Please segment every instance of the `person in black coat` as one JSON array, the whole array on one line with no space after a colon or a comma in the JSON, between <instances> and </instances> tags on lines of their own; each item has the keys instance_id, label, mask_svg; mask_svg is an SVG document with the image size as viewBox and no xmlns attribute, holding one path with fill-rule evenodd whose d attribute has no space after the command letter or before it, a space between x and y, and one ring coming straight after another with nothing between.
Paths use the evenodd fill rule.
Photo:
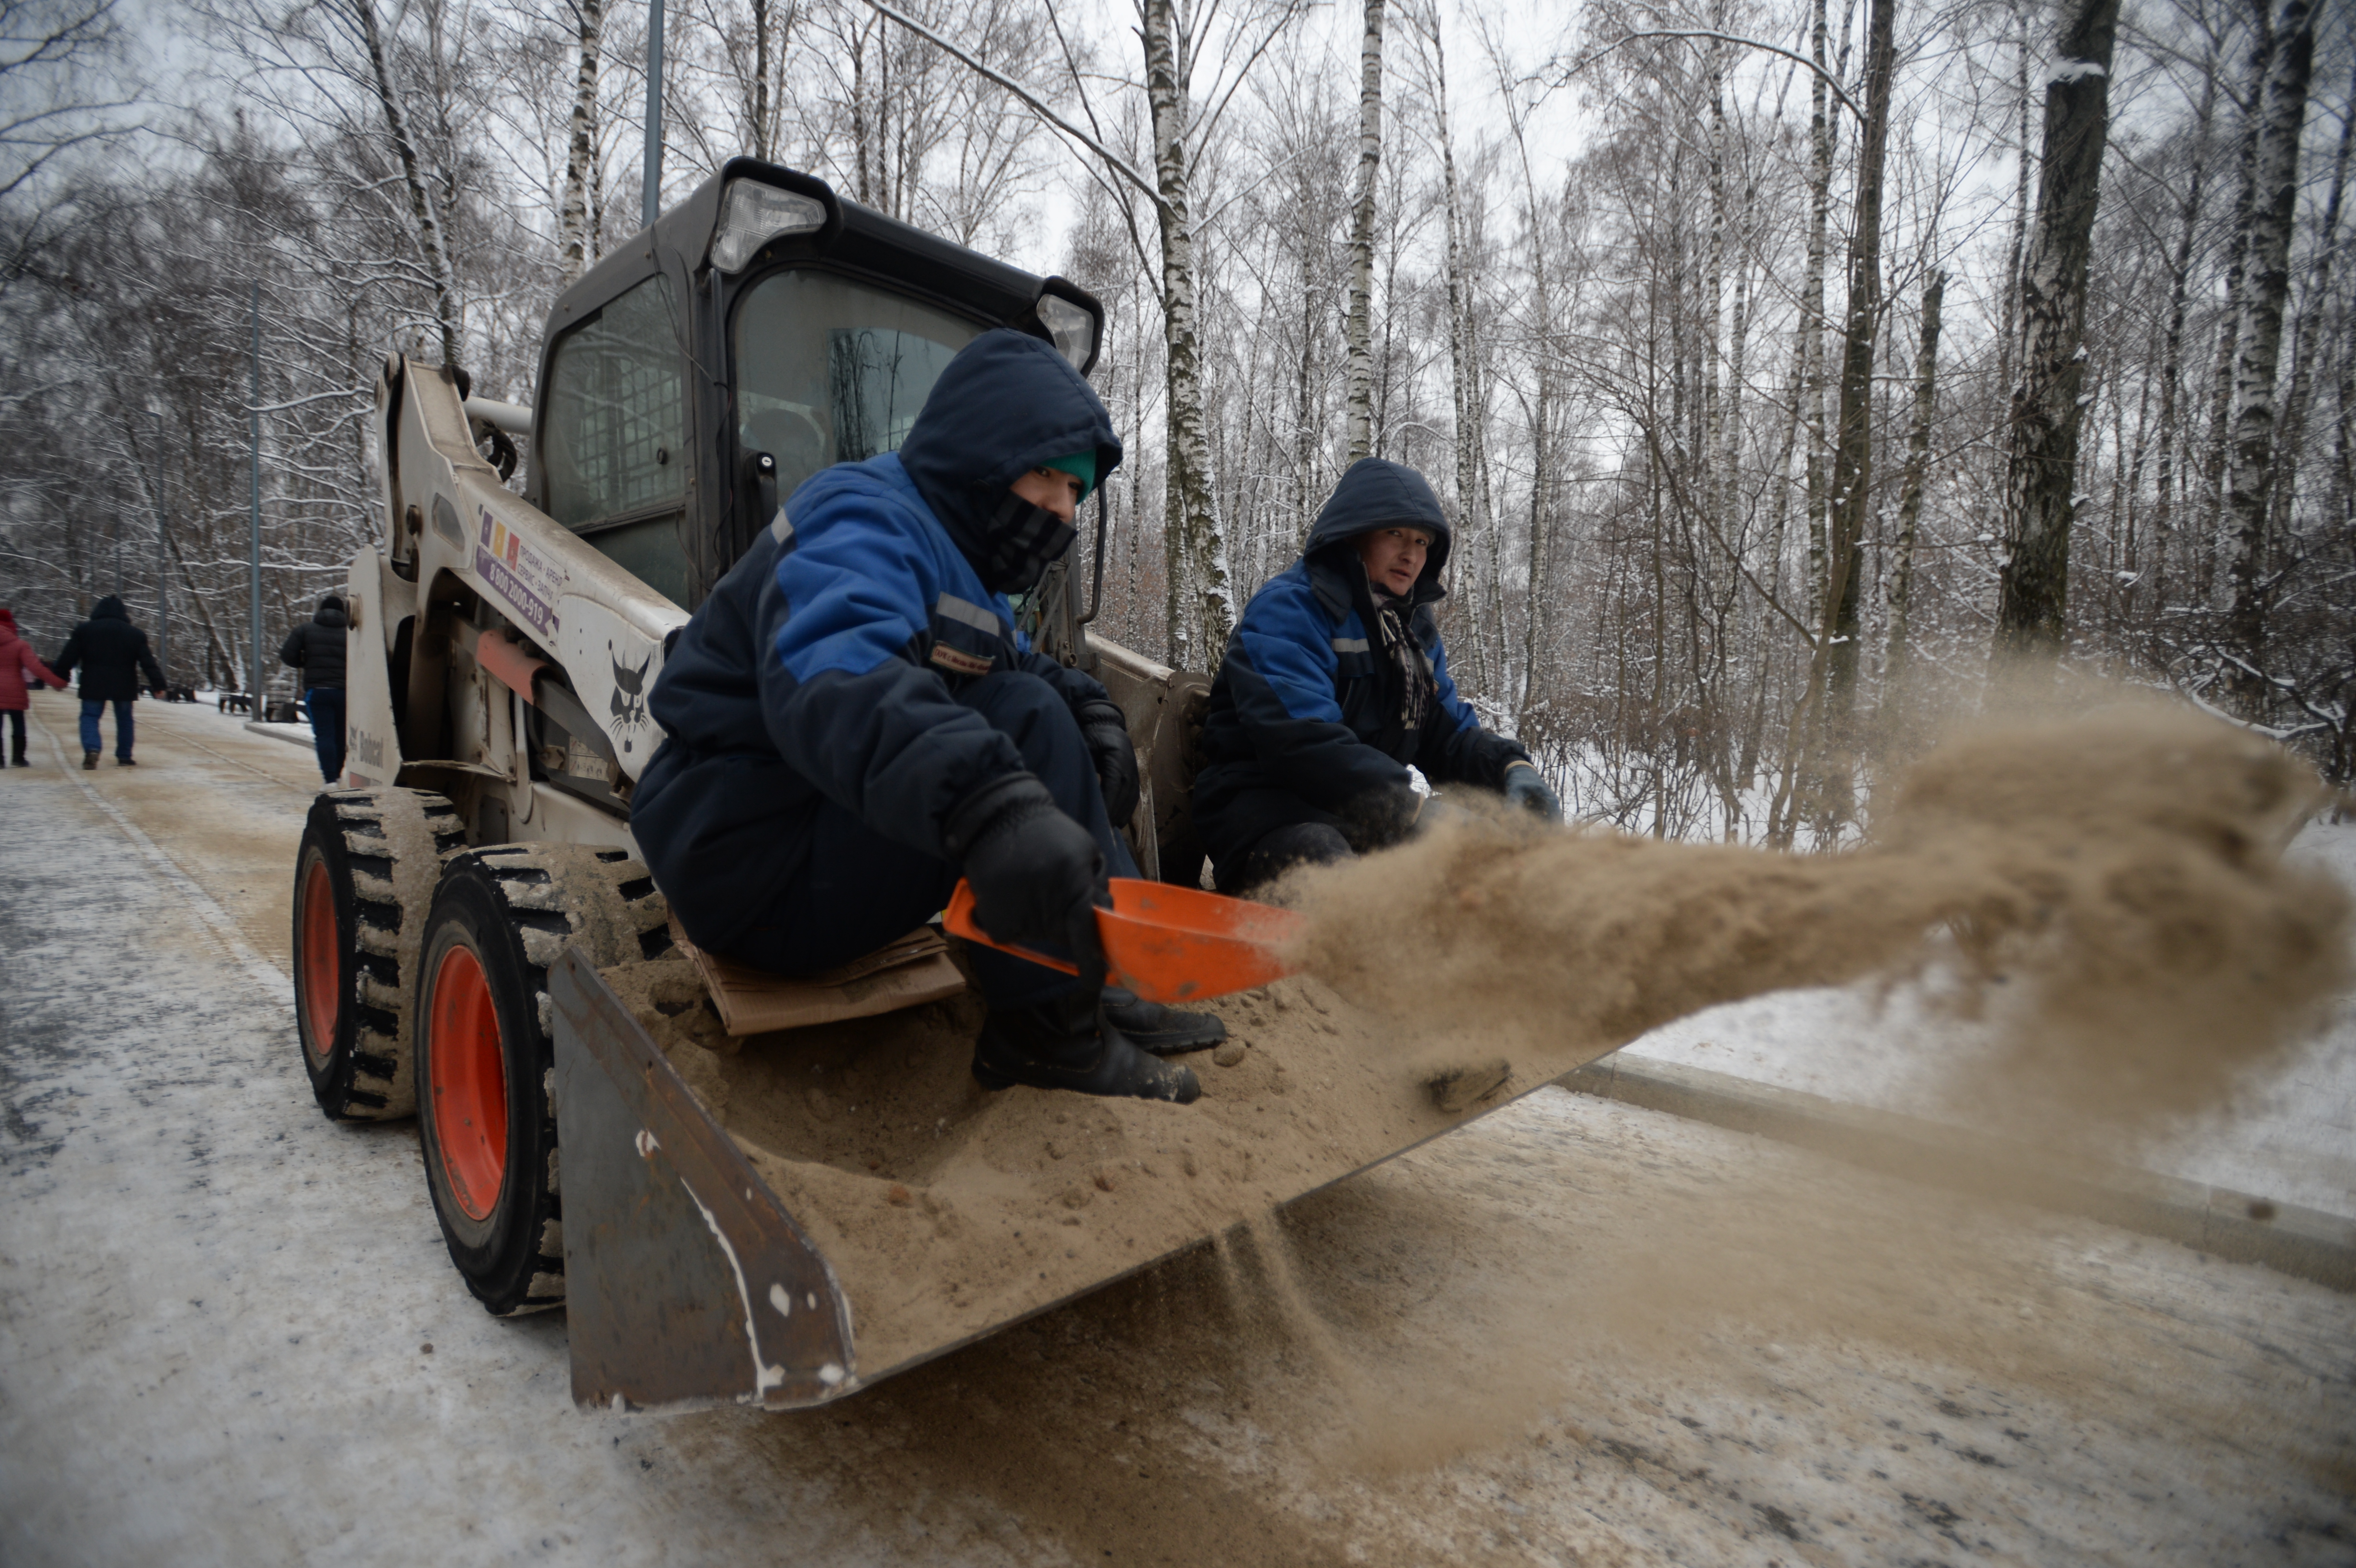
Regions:
<instances>
[{"instance_id":1,"label":"person in black coat","mask_svg":"<svg viewBox=\"0 0 2356 1568\"><path fill-rule=\"evenodd\" d=\"M346 603L333 592L323 598L311 621L294 626L278 653L283 663L303 671L306 707L313 731L318 763L330 788L340 782L345 754L345 695L348 614Z\"/></svg>"},{"instance_id":2,"label":"person in black coat","mask_svg":"<svg viewBox=\"0 0 2356 1568\"><path fill-rule=\"evenodd\" d=\"M1351 465L1313 523L1301 558L1257 592L1230 639L1208 701L1194 815L1221 891L1247 891L1300 862L1330 862L1399 841L1415 824L1423 798L1416 783L1464 783L1496 790L1538 815L1559 819L1560 805L1519 742L1485 730L1454 688L1435 617L1451 533L1437 497L1419 472L1397 463L1368 457Z\"/></svg>"},{"instance_id":3,"label":"person in black coat","mask_svg":"<svg viewBox=\"0 0 2356 1568\"><path fill-rule=\"evenodd\" d=\"M78 667L81 672L79 694L81 699L80 730L84 770L95 769L102 743L100 717L110 701L114 707L117 765L134 766L133 705L140 693L139 674L147 676L147 688L160 698L166 679L150 649L145 633L132 624L121 598L109 594L96 603L90 618L77 626L50 667L60 678L70 677Z\"/></svg>"}]
</instances>

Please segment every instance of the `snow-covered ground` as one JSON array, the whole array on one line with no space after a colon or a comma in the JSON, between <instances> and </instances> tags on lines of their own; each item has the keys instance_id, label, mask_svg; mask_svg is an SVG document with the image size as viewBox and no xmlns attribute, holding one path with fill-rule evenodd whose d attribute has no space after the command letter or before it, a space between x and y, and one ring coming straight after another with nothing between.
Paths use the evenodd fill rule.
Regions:
<instances>
[{"instance_id":1,"label":"snow-covered ground","mask_svg":"<svg viewBox=\"0 0 2356 1568\"><path fill-rule=\"evenodd\" d=\"M1292 1293L1262 1291L1251 1243L1232 1276L1206 1252L1173 1262L819 1413L626 1418L570 1406L562 1315L498 1323L478 1311L447 1265L408 1126L330 1126L316 1115L295 1056L284 978L292 848L315 784L310 755L208 710L142 706L141 768L82 773L37 734L34 767L0 783L0 1563L24 1565L262 1563L2329 1563L2348 1554L2356 1299L2072 1218L1973 1204L1755 1138L1553 1089L1296 1207L1284 1222ZM1693 1037L1694 1060L1723 1070L1747 1043L1717 1026ZM70 705L37 698L36 723L71 742Z\"/></svg>"}]
</instances>

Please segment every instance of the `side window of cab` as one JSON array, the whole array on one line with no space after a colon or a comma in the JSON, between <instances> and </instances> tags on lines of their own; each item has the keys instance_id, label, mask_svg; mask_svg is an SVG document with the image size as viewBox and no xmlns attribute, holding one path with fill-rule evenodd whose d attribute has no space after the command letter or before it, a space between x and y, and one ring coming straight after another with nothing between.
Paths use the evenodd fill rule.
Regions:
<instances>
[{"instance_id":1,"label":"side window of cab","mask_svg":"<svg viewBox=\"0 0 2356 1568\"><path fill-rule=\"evenodd\" d=\"M539 437L550 515L658 592L684 607L691 593L692 562L684 539L687 485L687 380L670 281L660 273L626 290L564 334L553 349Z\"/></svg>"}]
</instances>

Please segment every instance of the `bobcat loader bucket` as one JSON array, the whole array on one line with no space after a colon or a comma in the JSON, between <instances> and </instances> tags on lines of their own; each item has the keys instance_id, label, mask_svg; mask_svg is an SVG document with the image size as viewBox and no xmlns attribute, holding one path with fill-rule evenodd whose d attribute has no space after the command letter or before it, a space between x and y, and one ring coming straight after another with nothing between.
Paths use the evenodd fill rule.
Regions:
<instances>
[{"instance_id":1,"label":"bobcat loader bucket","mask_svg":"<svg viewBox=\"0 0 2356 1568\"><path fill-rule=\"evenodd\" d=\"M787 1410L822 1403L856 1386L850 1307L826 1260L667 1061L660 1049L575 949L549 972L566 1222L564 1243L573 1391L577 1404L660 1411L735 1402Z\"/></svg>"},{"instance_id":2,"label":"bobcat loader bucket","mask_svg":"<svg viewBox=\"0 0 2356 1568\"><path fill-rule=\"evenodd\" d=\"M689 976L682 959L594 968L574 949L550 970L573 1395L580 1405L665 1412L727 1403L791 1410L837 1399L1127 1276L1498 1108L1602 1052L1571 1048L1524 1062L1381 1050L1334 994L1297 977L1216 1004L1256 1043L1227 1066L1191 1054L1206 1093L1191 1107L975 1086L968 1070L979 997L729 1042L713 1017L691 1040L648 1008L651 975Z\"/></svg>"}]
</instances>

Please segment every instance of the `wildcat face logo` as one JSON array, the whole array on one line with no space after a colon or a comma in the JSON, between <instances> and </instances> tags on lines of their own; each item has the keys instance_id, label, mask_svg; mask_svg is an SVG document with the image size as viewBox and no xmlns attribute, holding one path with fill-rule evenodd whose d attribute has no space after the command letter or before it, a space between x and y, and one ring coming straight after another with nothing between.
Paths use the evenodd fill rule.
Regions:
<instances>
[{"instance_id":1,"label":"wildcat face logo","mask_svg":"<svg viewBox=\"0 0 2356 1568\"><path fill-rule=\"evenodd\" d=\"M613 729L625 754L633 751L632 733L648 720L644 691L646 677L652 662L651 654L633 670L612 656L612 645L609 642L609 658L615 683L610 703Z\"/></svg>"}]
</instances>

